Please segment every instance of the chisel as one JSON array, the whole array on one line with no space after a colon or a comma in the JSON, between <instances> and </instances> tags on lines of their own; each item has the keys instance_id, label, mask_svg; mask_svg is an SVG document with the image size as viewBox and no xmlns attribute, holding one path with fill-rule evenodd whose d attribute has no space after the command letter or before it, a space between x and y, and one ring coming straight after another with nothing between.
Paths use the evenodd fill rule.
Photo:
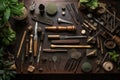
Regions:
<instances>
[{"instance_id":1,"label":"chisel","mask_svg":"<svg viewBox=\"0 0 120 80\"><path fill-rule=\"evenodd\" d=\"M80 40L76 40L70 39L72 40L69 39L67 40L52 40L51 43L54 44L79 44L80 42Z\"/></svg>"},{"instance_id":2,"label":"chisel","mask_svg":"<svg viewBox=\"0 0 120 80\"><path fill-rule=\"evenodd\" d=\"M38 22L35 23L35 27L34 38L34 57L36 57L37 53L37 47L38 41L37 43L38 39L37 41L38 37L37 32L38 25Z\"/></svg>"},{"instance_id":3,"label":"chisel","mask_svg":"<svg viewBox=\"0 0 120 80\"><path fill-rule=\"evenodd\" d=\"M67 36L55 35L48 35L48 39L78 39L83 38L87 38L87 36Z\"/></svg>"}]
</instances>

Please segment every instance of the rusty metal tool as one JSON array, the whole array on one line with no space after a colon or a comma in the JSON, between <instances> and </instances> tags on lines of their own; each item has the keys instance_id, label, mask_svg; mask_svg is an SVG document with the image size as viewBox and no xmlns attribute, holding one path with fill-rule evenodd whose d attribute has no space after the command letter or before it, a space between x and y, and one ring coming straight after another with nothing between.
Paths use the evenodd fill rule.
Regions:
<instances>
[{"instance_id":1,"label":"rusty metal tool","mask_svg":"<svg viewBox=\"0 0 120 80\"><path fill-rule=\"evenodd\" d=\"M75 14L74 13L76 20L80 22L80 16L78 12L79 12L76 7L74 3L71 3L71 7Z\"/></svg>"},{"instance_id":2,"label":"rusty metal tool","mask_svg":"<svg viewBox=\"0 0 120 80\"><path fill-rule=\"evenodd\" d=\"M57 21L59 23L64 23L69 24L73 24L73 22L60 18L58 18Z\"/></svg>"},{"instance_id":3,"label":"rusty metal tool","mask_svg":"<svg viewBox=\"0 0 120 80\"><path fill-rule=\"evenodd\" d=\"M37 32L38 26L38 22L36 22L35 25L34 38L34 56L35 58L37 54L37 50L38 38Z\"/></svg>"},{"instance_id":4,"label":"rusty metal tool","mask_svg":"<svg viewBox=\"0 0 120 80\"><path fill-rule=\"evenodd\" d=\"M38 68L39 66L39 64L41 56L43 43L45 34L46 33L42 32L40 40L39 53L38 51L37 62Z\"/></svg>"},{"instance_id":5,"label":"rusty metal tool","mask_svg":"<svg viewBox=\"0 0 120 80\"><path fill-rule=\"evenodd\" d=\"M80 49L92 48L92 45L57 45L51 44L51 48L82 48Z\"/></svg>"},{"instance_id":6,"label":"rusty metal tool","mask_svg":"<svg viewBox=\"0 0 120 80\"><path fill-rule=\"evenodd\" d=\"M74 16L72 11L71 6L70 4L67 4L66 7L69 12L71 17L74 22L74 23L78 25L79 24L75 17Z\"/></svg>"},{"instance_id":7,"label":"rusty metal tool","mask_svg":"<svg viewBox=\"0 0 120 80\"><path fill-rule=\"evenodd\" d=\"M78 67L81 60L81 56L82 58L81 53L79 53L76 49L72 49L67 52L70 54L70 57L67 61L65 65L64 70L72 71L76 72Z\"/></svg>"},{"instance_id":8,"label":"rusty metal tool","mask_svg":"<svg viewBox=\"0 0 120 80\"><path fill-rule=\"evenodd\" d=\"M20 72L23 73L24 69L23 71L24 67L24 53L22 53L20 66L22 66L20 68Z\"/></svg>"},{"instance_id":9,"label":"rusty metal tool","mask_svg":"<svg viewBox=\"0 0 120 80\"><path fill-rule=\"evenodd\" d=\"M48 35L48 39L76 39L87 38L87 36L68 36L56 35Z\"/></svg>"},{"instance_id":10,"label":"rusty metal tool","mask_svg":"<svg viewBox=\"0 0 120 80\"><path fill-rule=\"evenodd\" d=\"M25 48L26 46L25 50L26 48L25 52L25 56L28 57L28 49L29 43L28 45L29 40L27 39L26 38L26 43Z\"/></svg>"},{"instance_id":11,"label":"rusty metal tool","mask_svg":"<svg viewBox=\"0 0 120 80\"><path fill-rule=\"evenodd\" d=\"M98 29L86 20L83 21L88 24L93 30L97 30Z\"/></svg>"},{"instance_id":12,"label":"rusty metal tool","mask_svg":"<svg viewBox=\"0 0 120 80\"><path fill-rule=\"evenodd\" d=\"M29 53L31 53L32 55L33 51L33 34L30 34L30 42Z\"/></svg>"},{"instance_id":13,"label":"rusty metal tool","mask_svg":"<svg viewBox=\"0 0 120 80\"><path fill-rule=\"evenodd\" d=\"M100 48L100 38L101 37L97 36L97 47Z\"/></svg>"},{"instance_id":14,"label":"rusty metal tool","mask_svg":"<svg viewBox=\"0 0 120 80\"><path fill-rule=\"evenodd\" d=\"M87 41L88 43L90 41L98 35L102 30L100 29L99 31L94 34L96 35L92 35L94 36L88 38Z\"/></svg>"},{"instance_id":15,"label":"rusty metal tool","mask_svg":"<svg viewBox=\"0 0 120 80\"><path fill-rule=\"evenodd\" d=\"M100 46L101 54L104 54L103 43L102 44L102 39L100 39Z\"/></svg>"},{"instance_id":16,"label":"rusty metal tool","mask_svg":"<svg viewBox=\"0 0 120 80\"><path fill-rule=\"evenodd\" d=\"M67 40L52 40L51 43L54 44L79 44L80 42L80 40L76 40L75 38L75 40L71 39L72 40L69 39Z\"/></svg>"},{"instance_id":17,"label":"rusty metal tool","mask_svg":"<svg viewBox=\"0 0 120 80\"><path fill-rule=\"evenodd\" d=\"M51 53L55 53L59 52L63 53L69 51L66 49L43 49L44 52Z\"/></svg>"},{"instance_id":18,"label":"rusty metal tool","mask_svg":"<svg viewBox=\"0 0 120 80\"><path fill-rule=\"evenodd\" d=\"M100 71L100 69L103 63L109 54L107 53L106 53L103 58L102 58L98 64L95 69L95 73L96 72Z\"/></svg>"},{"instance_id":19,"label":"rusty metal tool","mask_svg":"<svg viewBox=\"0 0 120 80\"><path fill-rule=\"evenodd\" d=\"M54 32L59 31L66 31L75 32L76 31L76 27L74 26L49 26L45 27L45 30L50 31L56 31Z\"/></svg>"},{"instance_id":20,"label":"rusty metal tool","mask_svg":"<svg viewBox=\"0 0 120 80\"><path fill-rule=\"evenodd\" d=\"M19 57L22 46L27 32L25 31L24 31L21 42L20 41L20 45L17 53L17 59Z\"/></svg>"},{"instance_id":21,"label":"rusty metal tool","mask_svg":"<svg viewBox=\"0 0 120 80\"><path fill-rule=\"evenodd\" d=\"M100 24L109 36L111 36L111 37L120 48L120 37L116 35L114 35L106 30L104 27L104 25L100 23L100 21L98 19L94 18L94 20Z\"/></svg>"}]
</instances>

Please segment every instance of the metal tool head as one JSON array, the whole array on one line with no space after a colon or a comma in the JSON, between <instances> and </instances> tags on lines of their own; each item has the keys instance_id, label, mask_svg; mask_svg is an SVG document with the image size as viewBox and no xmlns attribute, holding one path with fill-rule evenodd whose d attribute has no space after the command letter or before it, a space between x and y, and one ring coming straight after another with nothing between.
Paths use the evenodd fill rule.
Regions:
<instances>
[{"instance_id":1,"label":"metal tool head","mask_svg":"<svg viewBox=\"0 0 120 80\"><path fill-rule=\"evenodd\" d=\"M73 22L68 21L61 18L58 18L57 21L58 23L62 23L73 24Z\"/></svg>"}]
</instances>

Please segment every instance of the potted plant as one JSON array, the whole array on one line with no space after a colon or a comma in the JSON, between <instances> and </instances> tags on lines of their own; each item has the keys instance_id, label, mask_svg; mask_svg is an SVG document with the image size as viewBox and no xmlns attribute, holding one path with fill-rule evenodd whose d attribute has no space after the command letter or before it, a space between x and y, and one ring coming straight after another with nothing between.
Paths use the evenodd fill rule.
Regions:
<instances>
[{"instance_id":1,"label":"potted plant","mask_svg":"<svg viewBox=\"0 0 120 80\"><path fill-rule=\"evenodd\" d=\"M86 8L94 10L95 9L98 7L98 0L79 0L78 5L79 8L81 9L85 9Z\"/></svg>"},{"instance_id":2,"label":"potted plant","mask_svg":"<svg viewBox=\"0 0 120 80\"><path fill-rule=\"evenodd\" d=\"M13 43L15 41L16 37L16 33L12 28L10 22L9 22L11 17L15 16L19 16L23 15L24 5L23 3L19 3L19 1L17 0L0 0L0 80L10 80L10 76L13 76L14 71L11 71L10 68L11 64L12 64L8 57L9 57L7 49L7 47Z\"/></svg>"}]
</instances>

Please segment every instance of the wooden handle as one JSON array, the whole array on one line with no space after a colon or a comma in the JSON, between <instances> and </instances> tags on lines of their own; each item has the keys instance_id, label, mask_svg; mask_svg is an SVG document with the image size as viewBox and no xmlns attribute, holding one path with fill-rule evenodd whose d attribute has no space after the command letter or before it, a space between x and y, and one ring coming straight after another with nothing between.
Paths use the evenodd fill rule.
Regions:
<instances>
[{"instance_id":1,"label":"wooden handle","mask_svg":"<svg viewBox=\"0 0 120 80\"><path fill-rule=\"evenodd\" d=\"M33 41L32 42L33 38L33 34L31 34L30 37L30 44L29 53L30 53L34 52L32 51L32 47Z\"/></svg>"},{"instance_id":2,"label":"wooden handle","mask_svg":"<svg viewBox=\"0 0 120 80\"><path fill-rule=\"evenodd\" d=\"M26 31L24 31L22 38L19 49L17 55L17 59L19 57L22 46L24 40L26 35Z\"/></svg>"},{"instance_id":3,"label":"wooden handle","mask_svg":"<svg viewBox=\"0 0 120 80\"><path fill-rule=\"evenodd\" d=\"M98 29L86 20L84 21L94 30Z\"/></svg>"},{"instance_id":4,"label":"wooden handle","mask_svg":"<svg viewBox=\"0 0 120 80\"><path fill-rule=\"evenodd\" d=\"M34 57L36 57L37 53L37 40L38 39L34 40Z\"/></svg>"},{"instance_id":5,"label":"wooden handle","mask_svg":"<svg viewBox=\"0 0 120 80\"><path fill-rule=\"evenodd\" d=\"M54 44L79 44L81 42L78 40L74 40L70 39L72 40L68 39L70 40L52 40L51 43Z\"/></svg>"},{"instance_id":6,"label":"wooden handle","mask_svg":"<svg viewBox=\"0 0 120 80\"><path fill-rule=\"evenodd\" d=\"M92 48L92 46L90 45L55 45L51 44L51 48Z\"/></svg>"},{"instance_id":7,"label":"wooden handle","mask_svg":"<svg viewBox=\"0 0 120 80\"><path fill-rule=\"evenodd\" d=\"M25 52L26 50L25 54L26 58L28 55L28 41L30 40L26 39L26 48Z\"/></svg>"}]
</instances>

